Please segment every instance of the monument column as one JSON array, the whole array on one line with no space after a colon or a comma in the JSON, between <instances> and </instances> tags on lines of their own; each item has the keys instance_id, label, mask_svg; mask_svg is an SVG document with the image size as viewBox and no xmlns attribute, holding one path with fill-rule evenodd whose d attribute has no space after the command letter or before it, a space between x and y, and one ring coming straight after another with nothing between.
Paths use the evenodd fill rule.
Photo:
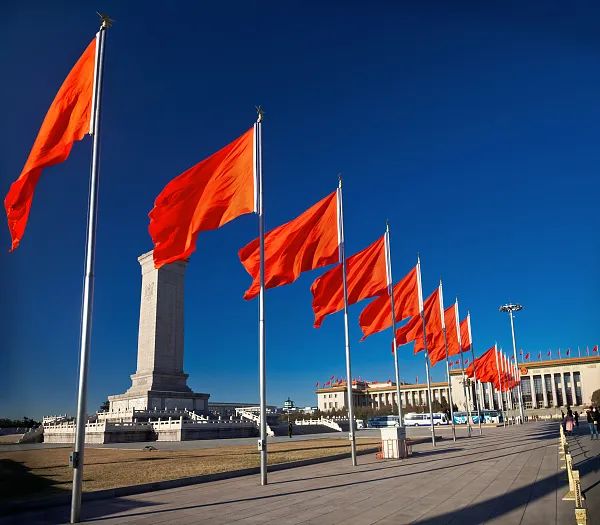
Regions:
<instances>
[{"instance_id":1,"label":"monument column","mask_svg":"<svg viewBox=\"0 0 600 525\"><path fill-rule=\"evenodd\" d=\"M141 269L142 278L137 357L137 368L135 374L131 375L132 385L124 394L109 397L111 411L136 409L136 410L169 409L185 409L203 412L207 410L208 394L194 393L187 385L187 375L183 370L184 338L184 278L187 261L180 261L167 264L158 269L154 268L153 251L141 255L138 259Z\"/></svg>"}]
</instances>

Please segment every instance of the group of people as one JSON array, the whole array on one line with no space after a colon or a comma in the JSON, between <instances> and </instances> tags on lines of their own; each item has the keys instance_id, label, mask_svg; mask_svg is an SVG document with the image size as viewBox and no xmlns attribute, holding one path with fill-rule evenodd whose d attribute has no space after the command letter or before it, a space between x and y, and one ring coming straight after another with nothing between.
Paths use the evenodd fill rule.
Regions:
<instances>
[{"instance_id":1,"label":"group of people","mask_svg":"<svg viewBox=\"0 0 600 525\"><path fill-rule=\"evenodd\" d=\"M586 417L588 425L590 431L591 439L594 439L594 435L599 440L600 432L600 412L596 406L586 409ZM572 434L574 428L579 426L579 414L577 411L573 412L570 407L567 407L567 411L566 416L563 410L561 411L563 428L568 435Z\"/></svg>"}]
</instances>

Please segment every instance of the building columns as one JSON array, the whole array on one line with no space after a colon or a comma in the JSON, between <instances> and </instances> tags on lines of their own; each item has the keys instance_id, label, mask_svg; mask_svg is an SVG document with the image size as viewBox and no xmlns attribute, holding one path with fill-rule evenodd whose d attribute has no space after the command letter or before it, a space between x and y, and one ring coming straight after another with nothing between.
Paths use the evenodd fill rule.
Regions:
<instances>
[{"instance_id":1,"label":"building columns","mask_svg":"<svg viewBox=\"0 0 600 525\"><path fill-rule=\"evenodd\" d=\"M550 375L551 379L551 383L553 399L552 406L555 407L559 407L558 402L557 391L556 386L554 373L552 372Z\"/></svg>"},{"instance_id":2,"label":"building columns","mask_svg":"<svg viewBox=\"0 0 600 525\"><path fill-rule=\"evenodd\" d=\"M543 402L543 408L547 408L548 406L548 401L546 385L545 380L545 376L543 373L541 376L542 382Z\"/></svg>"},{"instance_id":3,"label":"building columns","mask_svg":"<svg viewBox=\"0 0 600 525\"><path fill-rule=\"evenodd\" d=\"M563 371L560 374L561 378L563 393L563 406L568 406L567 390L566 385L565 375Z\"/></svg>"}]
</instances>

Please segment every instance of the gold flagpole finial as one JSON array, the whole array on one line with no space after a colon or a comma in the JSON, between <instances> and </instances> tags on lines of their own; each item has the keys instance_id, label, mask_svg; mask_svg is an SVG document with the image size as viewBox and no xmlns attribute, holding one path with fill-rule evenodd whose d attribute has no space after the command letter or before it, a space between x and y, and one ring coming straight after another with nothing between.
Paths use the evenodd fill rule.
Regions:
<instances>
[{"instance_id":1,"label":"gold flagpole finial","mask_svg":"<svg viewBox=\"0 0 600 525\"><path fill-rule=\"evenodd\" d=\"M257 105L259 106L255 106L257 113L257 123L261 123L263 121L265 112L261 105Z\"/></svg>"},{"instance_id":2,"label":"gold flagpole finial","mask_svg":"<svg viewBox=\"0 0 600 525\"><path fill-rule=\"evenodd\" d=\"M100 17L101 21L101 28L111 28L114 21L107 15L103 13L97 12L95 13Z\"/></svg>"}]
</instances>

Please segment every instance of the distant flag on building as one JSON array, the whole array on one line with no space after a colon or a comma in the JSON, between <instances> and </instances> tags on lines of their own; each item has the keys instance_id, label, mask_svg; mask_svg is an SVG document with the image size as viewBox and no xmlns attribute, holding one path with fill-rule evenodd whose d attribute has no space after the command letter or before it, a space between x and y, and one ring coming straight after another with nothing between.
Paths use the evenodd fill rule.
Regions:
<instances>
[{"instance_id":1,"label":"distant flag on building","mask_svg":"<svg viewBox=\"0 0 600 525\"><path fill-rule=\"evenodd\" d=\"M449 365L452 369L454 366L454 362L450 361L449 364Z\"/></svg>"},{"instance_id":2,"label":"distant flag on building","mask_svg":"<svg viewBox=\"0 0 600 525\"><path fill-rule=\"evenodd\" d=\"M530 358L530 354L528 351L525 355L524 359L528 361Z\"/></svg>"},{"instance_id":3,"label":"distant flag on building","mask_svg":"<svg viewBox=\"0 0 600 525\"><path fill-rule=\"evenodd\" d=\"M542 353L540 350L538 353L538 360L541 360L542 358Z\"/></svg>"},{"instance_id":4,"label":"distant flag on building","mask_svg":"<svg viewBox=\"0 0 600 525\"><path fill-rule=\"evenodd\" d=\"M566 355L567 357L570 356L570 348L568 348L566 352Z\"/></svg>"},{"instance_id":5,"label":"distant flag on building","mask_svg":"<svg viewBox=\"0 0 600 525\"><path fill-rule=\"evenodd\" d=\"M319 388L319 382L317 381L315 385L316 388Z\"/></svg>"},{"instance_id":6,"label":"distant flag on building","mask_svg":"<svg viewBox=\"0 0 600 525\"><path fill-rule=\"evenodd\" d=\"M592 350L593 353L598 353L598 345L595 345Z\"/></svg>"},{"instance_id":7,"label":"distant flag on building","mask_svg":"<svg viewBox=\"0 0 600 525\"><path fill-rule=\"evenodd\" d=\"M558 356L560 360L561 357L561 350L562 349L558 348Z\"/></svg>"},{"instance_id":8,"label":"distant flag on building","mask_svg":"<svg viewBox=\"0 0 600 525\"><path fill-rule=\"evenodd\" d=\"M354 304L364 299L378 295L387 289L387 273L384 236L382 236L368 247L346 259L346 277L348 296L348 305ZM315 328L320 327L324 319L328 315L344 309L343 283L342 278L342 264L338 265L316 279L311 286L311 292L313 296L312 305L315 317L314 324Z\"/></svg>"},{"instance_id":9,"label":"distant flag on building","mask_svg":"<svg viewBox=\"0 0 600 525\"><path fill-rule=\"evenodd\" d=\"M460 364L460 360L457 360L454 362L455 366L459 366Z\"/></svg>"},{"instance_id":10,"label":"distant flag on building","mask_svg":"<svg viewBox=\"0 0 600 525\"><path fill-rule=\"evenodd\" d=\"M289 284L297 280L302 272L313 270L339 261L338 216L338 194L336 190L290 221L266 233L264 240L265 262L265 285L267 289ZM259 240L258 237L241 249L238 254L243 266L254 280L244 295L244 299L249 300L257 296L260 289L259 274L260 264Z\"/></svg>"},{"instance_id":11,"label":"distant flag on building","mask_svg":"<svg viewBox=\"0 0 600 525\"><path fill-rule=\"evenodd\" d=\"M14 251L19 245L25 231L37 183L44 169L65 161L68 157L74 142L82 140L86 134L91 133L92 107L95 72L96 38L94 38L80 57L63 82L46 114L25 164L19 176L11 186L4 201L9 229L12 241L10 251Z\"/></svg>"},{"instance_id":12,"label":"distant flag on building","mask_svg":"<svg viewBox=\"0 0 600 525\"><path fill-rule=\"evenodd\" d=\"M469 360L467 357L464 361L464 365L465 367L468 366L469 362Z\"/></svg>"},{"instance_id":13,"label":"distant flag on building","mask_svg":"<svg viewBox=\"0 0 600 525\"><path fill-rule=\"evenodd\" d=\"M552 351L550 349L547 354L548 357L552 357L551 356Z\"/></svg>"}]
</instances>

